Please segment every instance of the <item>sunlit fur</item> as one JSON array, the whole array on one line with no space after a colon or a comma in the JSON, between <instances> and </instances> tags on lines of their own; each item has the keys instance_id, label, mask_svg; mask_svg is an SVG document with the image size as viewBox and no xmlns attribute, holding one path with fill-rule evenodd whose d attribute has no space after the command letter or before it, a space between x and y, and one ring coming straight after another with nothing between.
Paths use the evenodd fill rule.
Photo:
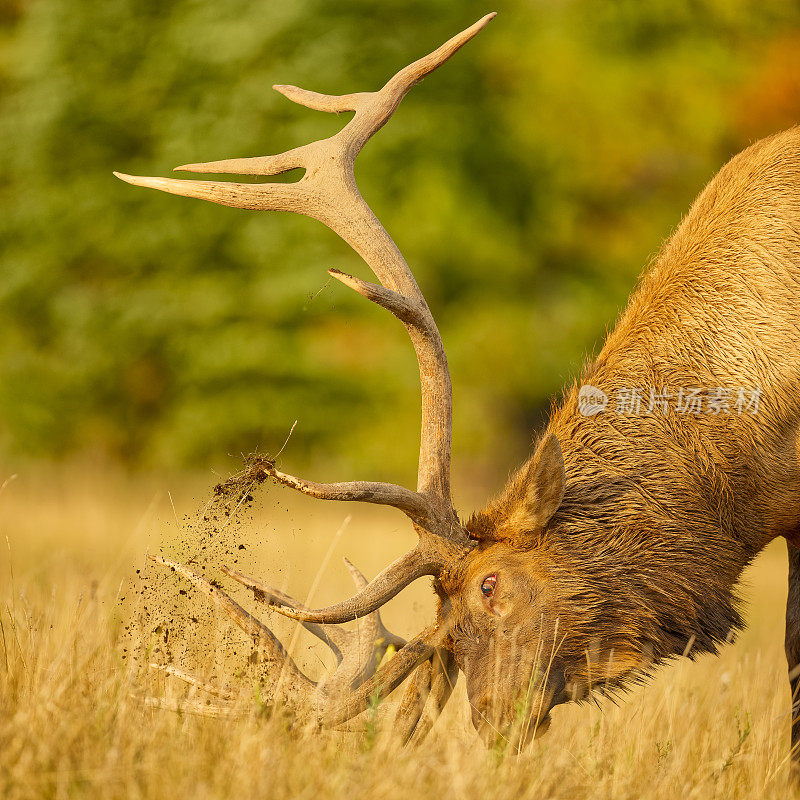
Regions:
<instances>
[{"instance_id":1,"label":"sunlit fur","mask_svg":"<svg viewBox=\"0 0 800 800\"><path fill-rule=\"evenodd\" d=\"M800 407L800 127L758 142L731 160L711 181L646 272L605 346L553 411L543 442L556 440L563 458L563 473L555 460L545 477L535 475L536 456L521 468L498 499L465 523L478 546L440 579L441 613L452 621L454 652L466 676L475 719L502 733L512 722L515 699L535 668L546 691L548 705L584 695L599 682L613 689L671 655L714 651L741 626L735 590L742 570L769 541L779 535L800 546L800 470L798 434ZM679 414L673 397L666 414L659 408L646 414L650 389L761 388L759 413ZM578 413L578 389L584 383L600 388L611 400L606 410L591 417ZM628 416L615 412L617 391L634 388L643 393L642 415ZM501 614L483 600L478 587L486 574L497 572ZM563 500L544 525L537 509L563 490Z\"/></svg>"}]
</instances>

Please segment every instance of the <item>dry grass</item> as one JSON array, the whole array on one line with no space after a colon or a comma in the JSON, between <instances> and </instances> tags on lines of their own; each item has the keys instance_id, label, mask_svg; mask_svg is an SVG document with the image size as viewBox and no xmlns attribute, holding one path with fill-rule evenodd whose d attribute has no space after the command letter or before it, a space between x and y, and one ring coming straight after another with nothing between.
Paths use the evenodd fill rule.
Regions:
<instances>
[{"instance_id":1,"label":"dry grass","mask_svg":"<svg viewBox=\"0 0 800 800\"><path fill-rule=\"evenodd\" d=\"M782 647L782 608L785 598L784 545L771 547L748 574L749 629L717 659L704 657L697 663L682 662L664 669L648 687L635 690L619 706L557 708L550 732L520 757L502 759L481 749L470 731L461 687L424 750L398 752L386 737L288 732L283 721L262 713L248 691L241 698L242 719L218 720L149 709L128 696L147 679L150 691L180 693L173 679L145 678L120 657L125 641L118 595L132 611L142 606L134 578L147 546L181 550L175 517L193 510L213 480L175 482L172 504L165 488L142 479L41 472L21 475L0 493L0 617L0 797L10 800L31 797L326 797L502 798L783 797L797 794L787 764L788 696ZM248 546L240 563L301 595L310 585L347 510L296 501L286 491L266 490L258 496L260 511L252 524L234 533ZM410 543L412 535L400 515L359 510L332 550L334 556L349 552L369 575ZM385 621L402 635L413 633L432 612L432 600L423 581L388 606ZM346 574L333 558L315 599L324 603L348 590ZM211 660L240 637L219 620L211 620L217 633L202 645ZM319 651L300 638L297 656L312 670L319 669ZM155 585L177 600L179 583L168 575Z\"/></svg>"}]
</instances>

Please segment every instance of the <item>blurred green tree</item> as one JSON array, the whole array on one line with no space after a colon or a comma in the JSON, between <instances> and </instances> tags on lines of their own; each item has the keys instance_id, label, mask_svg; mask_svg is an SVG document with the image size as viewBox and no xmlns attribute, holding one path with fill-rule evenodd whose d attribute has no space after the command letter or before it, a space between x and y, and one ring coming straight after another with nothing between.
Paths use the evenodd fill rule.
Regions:
<instances>
[{"instance_id":1,"label":"blurred green tree","mask_svg":"<svg viewBox=\"0 0 800 800\"><path fill-rule=\"evenodd\" d=\"M111 177L111 169L157 175L180 163L281 151L335 131L343 121L295 107L268 89L279 81L333 93L375 88L400 66L426 52L489 10L482 3L441 0L205 2L198 0L2 0L0 9L0 454L59 456L96 450L134 464L198 466L223 453L278 449L295 418L299 420L290 445L292 464L316 458L319 468L408 481L415 465L418 389L413 355L400 325L325 276L329 265L366 275L366 268L335 236L311 220L243 212L133 189ZM497 20L447 66L416 89L359 160L361 189L409 260L439 322L449 352L455 387L455 451L467 468L509 467L526 452L529 435L546 415L549 399L598 345L643 267L711 174L747 142L800 120L800 5L782 0L502 0Z\"/></svg>"}]
</instances>

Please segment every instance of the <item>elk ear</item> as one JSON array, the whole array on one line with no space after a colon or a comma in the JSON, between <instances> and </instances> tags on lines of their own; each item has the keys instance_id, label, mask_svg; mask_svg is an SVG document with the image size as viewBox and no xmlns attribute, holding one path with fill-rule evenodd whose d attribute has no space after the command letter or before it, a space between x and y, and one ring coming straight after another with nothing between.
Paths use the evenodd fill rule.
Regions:
<instances>
[{"instance_id":1,"label":"elk ear","mask_svg":"<svg viewBox=\"0 0 800 800\"><path fill-rule=\"evenodd\" d=\"M548 433L540 443L528 469L523 490L524 494L524 503L527 519L527 528L539 530L545 527L562 502L565 484L564 462L559 442L554 434Z\"/></svg>"},{"instance_id":2,"label":"elk ear","mask_svg":"<svg viewBox=\"0 0 800 800\"><path fill-rule=\"evenodd\" d=\"M531 546L561 504L564 495L565 479L564 462L559 442L555 434L549 433L541 441L532 459L522 466L501 497L484 511L474 514L466 525L471 537L479 541L502 541L514 547L526 548Z\"/></svg>"}]
</instances>

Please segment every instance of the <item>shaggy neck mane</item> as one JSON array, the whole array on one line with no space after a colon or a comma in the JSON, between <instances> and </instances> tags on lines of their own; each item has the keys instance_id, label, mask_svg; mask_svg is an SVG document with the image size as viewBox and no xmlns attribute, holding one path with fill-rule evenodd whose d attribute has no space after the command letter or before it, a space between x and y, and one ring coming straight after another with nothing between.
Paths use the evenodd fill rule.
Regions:
<instances>
[{"instance_id":1,"label":"shaggy neck mane","mask_svg":"<svg viewBox=\"0 0 800 800\"><path fill-rule=\"evenodd\" d=\"M564 499L538 544L556 583L564 592L562 612L568 619L565 657L569 660L599 645L606 654L611 648L628 660L655 661L686 653L714 652L743 625L735 590L742 571L758 551L749 532L748 509L736 503L734 486L750 484L747 467L731 463L723 448L704 439L690 419L658 414L627 416L608 411L588 418L577 413L577 384L562 407L554 413L549 429L558 436L564 457L566 481ZM571 607L581 612L572 617ZM609 380L603 389L610 392Z\"/></svg>"}]
</instances>

